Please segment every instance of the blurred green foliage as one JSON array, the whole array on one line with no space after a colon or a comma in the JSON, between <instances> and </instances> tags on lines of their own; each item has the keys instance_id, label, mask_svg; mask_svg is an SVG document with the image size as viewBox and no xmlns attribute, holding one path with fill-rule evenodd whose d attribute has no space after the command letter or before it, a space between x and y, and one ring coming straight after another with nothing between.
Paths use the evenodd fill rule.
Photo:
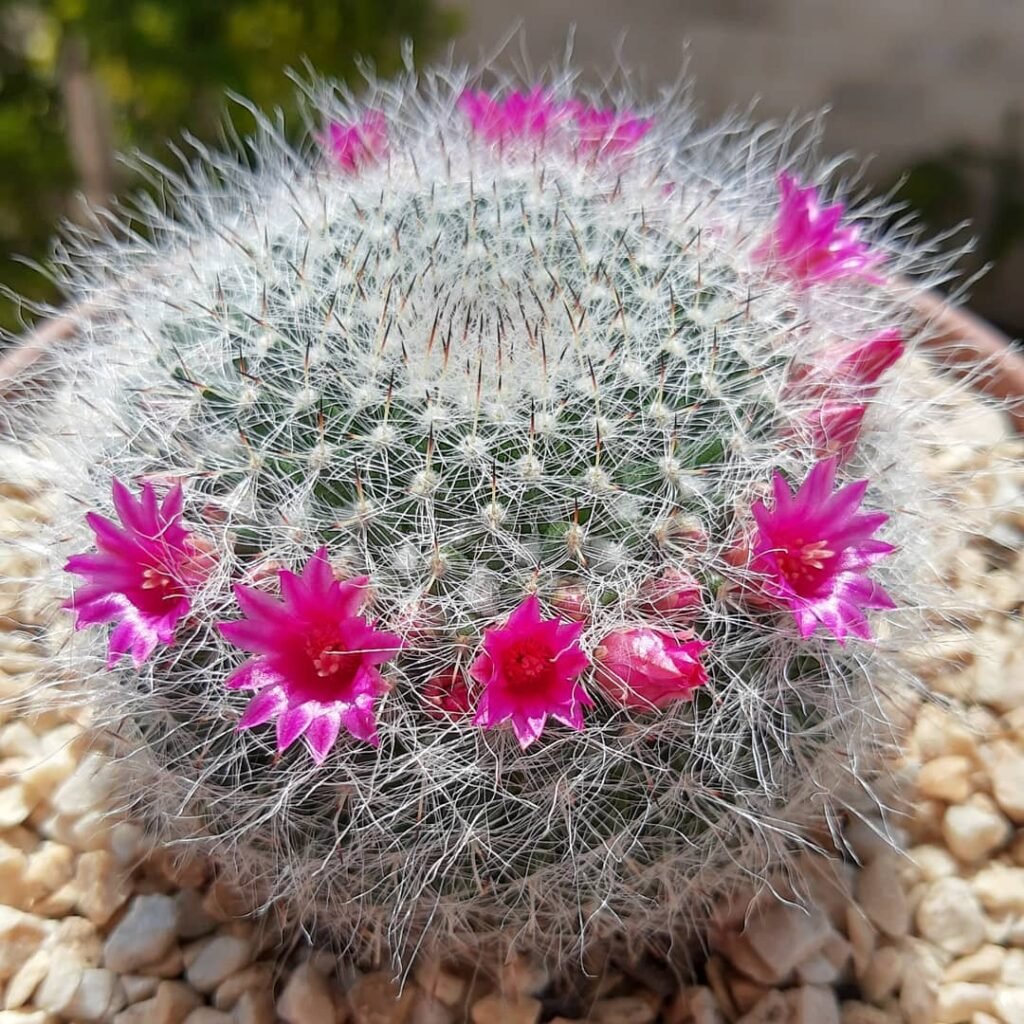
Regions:
<instances>
[{"instance_id":1,"label":"blurred green foliage","mask_svg":"<svg viewBox=\"0 0 1024 1024\"><path fill-rule=\"evenodd\" d=\"M85 137L85 147L98 151L141 149L158 157L166 155L164 143L186 129L201 138L215 139L225 110L244 128L245 112L224 102L225 89L237 90L265 108L290 105L293 88L283 71L308 57L321 73L354 80L356 56L368 58L385 74L398 67L402 40L411 38L418 54L429 53L455 33L455 16L432 0L0 0L0 283L31 298L52 299L45 281L13 257L44 258L58 219L74 212L73 194L82 186L82 160L68 140L77 136L69 118L69 81L76 72L79 91L85 76L109 130L110 139ZM17 330L25 317L17 302L0 297L0 328ZM135 185L108 159L113 171L108 183L116 191Z\"/></svg>"}]
</instances>

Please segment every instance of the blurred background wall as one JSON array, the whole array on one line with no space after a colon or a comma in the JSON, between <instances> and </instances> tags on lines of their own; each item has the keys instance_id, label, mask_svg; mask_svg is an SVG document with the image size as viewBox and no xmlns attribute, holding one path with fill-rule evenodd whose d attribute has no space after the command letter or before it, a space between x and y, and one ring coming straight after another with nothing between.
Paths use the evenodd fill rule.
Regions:
<instances>
[{"instance_id":1,"label":"blurred background wall","mask_svg":"<svg viewBox=\"0 0 1024 1024\"><path fill-rule=\"evenodd\" d=\"M867 178L880 190L902 181L900 193L936 230L972 216L979 251L966 270L992 260L996 268L974 289L974 307L1016 335L1024 331L1024 0L519 0L515 7L506 0L0 0L0 281L16 291L45 296L45 282L11 260L14 252L42 257L57 218L77 215L76 190L96 201L132 185L114 161L113 151L135 146L163 155L162 140L186 127L202 137L215 137L224 88L238 89L264 105L287 104L290 86L280 70L307 54L323 72L353 79L355 55L366 54L385 72L396 66L401 38L412 37L422 60L441 53L450 40L458 57L474 60L522 25L525 46L536 66L562 51L575 24L575 56L593 80L609 68L624 31L623 57L651 88L677 72L686 48L701 108L709 117L760 96L758 111L766 117L830 105L827 148L872 157ZM16 330L25 311L10 300L0 300L0 325ZM514 62L522 47L514 34L502 59Z\"/></svg>"}]
</instances>

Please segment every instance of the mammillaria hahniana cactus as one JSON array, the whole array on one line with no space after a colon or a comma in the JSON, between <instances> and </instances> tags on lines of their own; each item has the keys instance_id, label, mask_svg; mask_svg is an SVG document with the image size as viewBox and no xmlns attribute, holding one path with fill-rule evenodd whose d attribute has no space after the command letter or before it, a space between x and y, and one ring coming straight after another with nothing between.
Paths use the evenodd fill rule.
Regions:
<instances>
[{"instance_id":1,"label":"mammillaria hahniana cactus","mask_svg":"<svg viewBox=\"0 0 1024 1024\"><path fill-rule=\"evenodd\" d=\"M908 271L936 280L942 263L876 228L863 236L842 204L822 199L794 131L730 124L698 132L677 93L643 109L627 98L574 94L572 76L485 91L461 71L370 84L359 99L325 83L308 87L311 136L297 149L266 119L245 150L222 156L199 150L177 171L158 171L160 197L93 237L80 231L62 253L63 283L79 305L78 341L51 358L55 394L14 409L23 438L48 447L67 497L54 546L54 578L76 620L64 657L128 770L127 804L163 839L208 852L267 903L353 947L409 954L424 943L518 942L556 955L580 950L592 939L640 951L653 936L699 924L716 901L787 866L868 780L881 714L874 686L920 600L920 572L934 543L914 443L932 408L915 393L906 349L921 340L907 309Z\"/></svg>"}]
</instances>

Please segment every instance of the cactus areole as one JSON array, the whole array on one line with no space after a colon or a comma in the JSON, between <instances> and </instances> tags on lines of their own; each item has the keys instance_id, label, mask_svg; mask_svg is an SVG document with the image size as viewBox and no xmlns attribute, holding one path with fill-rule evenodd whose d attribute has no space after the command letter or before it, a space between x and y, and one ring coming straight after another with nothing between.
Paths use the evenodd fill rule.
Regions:
<instances>
[{"instance_id":1,"label":"cactus areole","mask_svg":"<svg viewBox=\"0 0 1024 1024\"><path fill-rule=\"evenodd\" d=\"M423 945L518 943L567 963L593 941L639 953L664 935L691 934L719 900L786 867L859 785L878 712L872 681L916 599L914 574L929 540L914 507L914 435L923 406L904 395L905 350L918 341L891 280L915 268L930 285L946 266L886 229L872 207L848 208L792 127L756 131L738 122L697 130L683 94L667 90L656 103L578 90L572 73L492 86L448 68L370 85L357 97L330 83L305 82L310 134L296 147L275 120L261 119L244 157L197 151L161 177L165 204L143 199L123 232L71 229L56 262L66 291L88 309L73 356L52 355L56 398L16 410L33 444L46 443L68 497L54 533L54 572L75 629L63 655L124 764L129 807L164 841L198 845L262 902L358 951L389 949L402 966Z\"/></svg>"}]
</instances>

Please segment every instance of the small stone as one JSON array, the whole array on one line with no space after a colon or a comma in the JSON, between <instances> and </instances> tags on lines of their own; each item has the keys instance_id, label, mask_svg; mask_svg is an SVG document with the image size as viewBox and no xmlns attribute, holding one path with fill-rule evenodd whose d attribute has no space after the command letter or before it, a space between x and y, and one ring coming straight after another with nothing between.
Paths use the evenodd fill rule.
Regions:
<instances>
[{"instance_id":1,"label":"small stone","mask_svg":"<svg viewBox=\"0 0 1024 1024\"><path fill-rule=\"evenodd\" d=\"M859 973L867 969L876 947L877 941L877 933L874 927L859 907L852 905L847 910L846 928L852 950L852 955L855 971Z\"/></svg>"},{"instance_id":2,"label":"small stone","mask_svg":"<svg viewBox=\"0 0 1024 1024\"><path fill-rule=\"evenodd\" d=\"M137 1003L148 999L154 995L160 982L159 978L138 974L126 974L121 976L121 981L129 1004Z\"/></svg>"},{"instance_id":3,"label":"small stone","mask_svg":"<svg viewBox=\"0 0 1024 1024\"><path fill-rule=\"evenodd\" d=\"M751 981L741 975L735 974L729 979L729 989L731 1001L739 1015L750 1011L764 996L768 990L764 986ZM696 992L701 990L690 990Z\"/></svg>"},{"instance_id":4,"label":"small stone","mask_svg":"<svg viewBox=\"0 0 1024 1024\"><path fill-rule=\"evenodd\" d=\"M191 1011L184 1020L183 1024L233 1024L232 1016L210 1007L202 1006Z\"/></svg>"},{"instance_id":5,"label":"small stone","mask_svg":"<svg viewBox=\"0 0 1024 1024\"><path fill-rule=\"evenodd\" d=\"M46 949L64 958L73 957L84 967L95 967L100 965L103 948L102 940L95 926L85 918L70 916L61 920L46 941Z\"/></svg>"},{"instance_id":6,"label":"small stone","mask_svg":"<svg viewBox=\"0 0 1024 1024\"><path fill-rule=\"evenodd\" d=\"M982 947L975 952L952 962L946 969L942 977L945 982L968 982L996 980L1000 975L1007 952L999 945L989 944Z\"/></svg>"},{"instance_id":7,"label":"small stone","mask_svg":"<svg viewBox=\"0 0 1024 1024\"><path fill-rule=\"evenodd\" d=\"M769 987L777 983L777 972L764 963L751 948L746 935L729 932L722 937L718 944L720 951L740 973L758 983Z\"/></svg>"},{"instance_id":8,"label":"small stone","mask_svg":"<svg viewBox=\"0 0 1024 1024\"><path fill-rule=\"evenodd\" d=\"M0 831L12 828L23 823L29 816L38 802L39 798L21 784L12 784L0 790Z\"/></svg>"},{"instance_id":9,"label":"small stone","mask_svg":"<svg viewBox=\"0 0 1024 1024\"><path fill-rule=\"evenodd\" d=\"M193 1010L201 1005L202 999L196 992L183 982L175 981L160 981L154 999L146 1001L152 1003L150 1015L145 1018L145 1024L180 1024Z\"/></svg>"},{"instance_id":10,"label":"small stone","mask_svg":"<svg viewBox=\"0 0 1024 1024\"><path fill-rule=\"evenodd\" d=\"M981 751L981 758L986 768L992 784L992 791L996 802L1002 811L1016 824L1024 824L1024 752L1014 743L1003 740L985 745Z\"/></svg>"},{"instance_id":11,"label":"small stone","mask_svg":"<svg viewBox=\"0 0 1024 1024\"><path fill-rule=\"evenodd\" d=\"M1011 835L1011 826L991 801L980 795L975 797L971 803L951 806L947 810L943 820L943 835L949 848L960 860L968 862L982 860L1006 843Z\"/></svg>"},{"instance_id":12,"label":"small stone","mask_svg":"<svg viewBox=\"0 0 1024 1024\"><path fill-rule=\"evenodd\" d=\"M977 748L977 740L973 733L960 722L955 716L933 704L925 703L917 714L912 736L912 740L923 762L928 762L942 756L953 755L962 755L970 758L975 755Z\"/></svg>"},{"instance_id":13,"label":"small stone","mask_svg":"<svg viewBox=\"0 0 1024 1024\"><path fill-rule=\"evenodd\" d=\"M9 1010L21 1008L31 999L36 989L49 972L50 954L44 947L32 955L13 976L8 983L4 997L4 1007Z\"/></svg>"},{"instance_id":14,"label":"small stone","mask_svg":"<svg viewBox=\"0 0 1024 1024\"><path fill-rule=\"evenodd\" d=\"M132 972L139 968L158 961L168 953L175 942L177 915L176 903L172 898L164 895L137 895L132 901L125 916L121 919L107 938L104 948L104 965L121 973Z\"/></svg>"},{"instance_id":15,"label":"small stone","mask_svg":"<svg viewBox=\"0 0 1024 1024\"><path fill-rule=\"evenodd\" d=\"M535 998L527 997L516 999L507 999L499 994L491 994L475 1002L471 1010L472 1024L537 1024L542 1008L541 1002ZM374 1024L388 1024L384 1018L379 1018Z\"/></svg>"},{"instance_id":16,"label":"small stone","mask_svg":"<svg viewBox=\"0 0 1024 1024\"><path fill-rule=\"evenodd\" d=\"M179 977L183 972L185 967L183 953L180 947L174 945L171 950L158 960L151 964L147 964L139 969L141 973L160 979L171 979Z\"/></svg>"},{"instance_id":17,"label":"small stone","mask_svg":"<svg viewBox=\"0 0 1024 1024\"><path fill-rule=\"evenodd\" d=\"M706 986L694 990L690 1002L690 1013L694 1024L725 1024L725 1020L713 994Z\"/></svg>"},{"instance_id":18,"label":"small stone","mask_svg":"<svg viewBox=\"0 0 1024 1024\"><path fill-rule=\"evenodd\" d=\"M802 985L829 985L834 983L840 975L840 971L837 967L828 957L822 953L813 955L797 967L795 972L796 980Z\"/></svg>"},{"instance_id":19,"label":"small stone","mask_svg":"<svg viewBox=\"0 0 1024 1024\"><path fill-rule=\"evenodd\" d=\"M909 952L905 968L903 983L900 990L899 1007L904 1024L934 1024L938 985L941 968L935 958L933 951L924 949L919 943Z\"/></svg>"},{"instance_id":20,"label":"small stone","mask_svg":"<svg viewBox=\"0 0 1024 1024\"><path fill-rule=\"evenodd\" d=\"M965 982L944 983L939 987L936 1008L936 1024L959 1024L970 1019L972 1014L979 1011L984 1012L994 1009L995 991L990 985Z\"/></svg>"},{"instance_id":21,"label":"small stone","mask_svg":"<svg viewBox=\"0 0 1024 1024\"><path fill-rule=\"evenodd\" d=\"M752 1010L738 1020L735 1024L790 1024L792 1015L790 1004L782 993L772 989L758 1002Z\"/></svg>"},{"instance_id":22,"label":"small stone","mask_svg":"<svg viewBox=\"0 0 1024 1024\"><path fill-rule=\"evenodd\" d=\"M186 980L198 991L204 993L212 992L220 983L251 963L254 951L250 940L224 934L219 934L210 938L201 940L189 947L184 956L186 967Z\"/></svg>"},{"instance_id":23,"label":"small stone","mask_svg":"<svg viewBox=\"0 0 1024 1024\"><path fill-rule=\"evenodd\" d=\"M467 982L463 977L446 969L438 961L430 961L416 967L414 974L417 984L428 994L437 998L448 1007L461 1007L465 1000L468 987Z\"/></svg>"},{"instance_id":24,"label":"small stone","mask_svg":"<svg viewBox=\"0 0 1024 1024\"><path fill-rule=\"evenodd\" d=\"M57 956L51 959L47 974L36 990L34 1001L37 1006L52 1013L65 1016L74 999L84 972L82 965L75 957Z\"/></svg>"},{"instance_id":25,"label":"small stone","mask_svg":"<svg viewBox=\"0 0 1024 1024\"><path fill-rule=\"evenodd\" d=\"M454 1016L451 1009L440 1000L424 992L420 992L417 996L411 1012L409 1024L453 1024Z\"/></svg>"},{"instance_id":26,"label":"small stone","mask_svg":"<svg viewBox=\"0 0 1024 1024\"><path fill-rule=\"evenodd\" d=\"M834 992L828 988L813 986L803 986L786 993L786 998L792 1010L792 1024L840 1024L839 1006Z\"/></svg>"},{"instance_id":27,"label":"small stone","mask_svg":"<svg viewBox=\"0 0 1024 1024\"><path fill-rule=\"evenodd\" d=\"M104 968L89 968L82 972L81 979L71 1001L62 1011L63 1015L78 1021L89 1022L107 1021L125 1005L126 997L117 974Z\"/></svg>"},{"instance_id":28,"label":"small stone","mask_svg":"<svg viewBox=\"0 0 1024 1024\"><path fill-rule=\"evenodd\" d=\"M995 1014L1006 1024L1024 1024L1024 989L1018 988L1002 988L997 991L995 997Z\"/></svg>"},{"instance_id":29,"label":"small stone","mask_svg":"<svg viewBox=\"0 0 1024 1024\"><path fill-rule=\"evenodd\" d=\"M590 1012L591 1019L599 1024L652 1024L658 1014L658 1005L639 996L625 996L600 1000L594 1003Z\"/></svg>"},{"instance_id":30,"label":"small stone","mask_svg":"<svg viewBox=\"0 0 1024 1024\"><path fill-rule=\"evenodd\" d=\"M8 1011L0 1011L0 1024L58 1024L58 1018L42 1010L18 1010Z\"/></svg>"},{"instance_id":31,"label":"small stone","mask_svg":"<svg viewBox=\"0 0 1024 1024\"><path fill-rule=\"evenodd\" d=\"M210 933L216 928L217 922L203 906L203 895L194 889L185 888L174 895L178 911L176 931L179 938L189 940L200 938Z\"/></svg>"},{"instance_id":32,"label":"small stone","mask_svg":"<svg viewBox=\"0 0 1024 1024\"><path fill-rule=\"evenodd\" d=\"M277 1020L273 998L269 990L250 990L242 994L235 1006L231 1019L234 1024L274 1024ZM329 1024L332 1018L326 1018Z\"/></svg>"},{"instance_id":33,"label":"small stone","mask_svg":"<svg viewBox=\"0 0 1024 1024\"><path fill-rule=\"evenodd\" d=\"M1024 950L1016 949L1004 950L1004 956L1000 970L999 979L1003 985L1024 988Z\"/></svg>"},{"instance_id":34,"label":"small stone","mask_svg":"<svg viewBox=\"0 0 1024 1024\"><path fill-rule=\"evenodd\" d=\"M320 1024L320 1022L333 1020L335 1012L334 1003L328 982L324 975L307 962L294 969L276 1003L277 1015L287 1024ZM382 1023L388 1021L387 1017L382 1016L378 1018Z\"/></svg>"},{"instance_id":35,"label":"small stone","mask_svg":"<svg viewBox=\"0 0 1024 1024\"><path fill-rule=\"evenodd\" d=\"M856 1001L847 1001L842 1004L840 1014L841 1024L901 1024L900 1019L876 1007Z\"/></svg>"},{"instance_id":36,"label":"small stone","mask_svg":"<svg viewBox=\"0 0 1024 1024\"><path fill-rule=\"evenodd\" d=\"M881 1003L897 990L902 980L904 968L904 957L900 950L890 945L877 950L867 968L859 977L863 994L873 1003Z\"/></svg>"},{"instance_id":37,"label":"small stone","mask_svg":"<svg viewBox=\"0 0 1024 1024\"><path fill-rule=\"evenodd\" d=\"M216 989L212 1001L215 1008L226 1011L231 1009L245 991L271 989L274 978L273 964L265 963L258 963L245 968L233 974L220 983Z\"/></svg>"},{"instance_id":38,"label":"small stone","mask_svg":"<svg viewBox=\"0 0 1024 1024\"><path fill-rule=\"evenodd\" d=\"M774 981L781 982L800 963L807 959L832 933L831 925L826 915L818 908L803 909L778 902L750 920L743 934L752 951L772 973Z\"/></svg>"},{"instance_id":39,"label":"small stone","mask_svg":"<svg viewBox=\"0 0 1024 1024\"><path fill-rule=\"evenodd\" d=\"M46 921L33 915L8 907L0 905L0 981L10 979L37 950L50 931L51 925Z\"/></svg>"},{"instance_id":40,"label":"small stone","mask_svg":"<svg viewBox=\"0 0 1024 1024\"><path fill-rule=\"evenodd\" d=\"M917 909L916 922L920 934L938 947L949 953L960 955L971 953L978 949L985 940L985 920L979 902L968 882L958 878L944 878L930 884L923 895Z\"/></svg>"},{"instance_id":41,"label":"small stone","mask_svg":"<svg viewBox=\"0 0 1024 1024\"><path fill-rule=\"evenodd\" d=\"M857 886L857 900L871 922L883 933L894 939L900 939L908 933L910 924L910 912L905 891L900 881L896 863L892 856L877 857L861 871Z\"/></svg>"},{"instance_id":42,"label":"small stone","mask_svg":"<svg viewBox=\"0 0 1024 1024\"><path fill-rule=\"evenodd\" d=\"M914 847L908 851L908 855L917 866L922 880L927 881L934 881L939 878L953 876L959 874L959 867L957 861L945 848L929 844L925 844Z\"/></svg>"},{"instance_id":43,"label":"small stone","mask_svg":"<svg viewBox=\"0 0 1024 1024\"><path fill-rule=\"evenodd\" d=\"M129 822L119 822L110 830L109 843L110 851L121 866L128 869L132 869L147 855L148 847L143 830L136 824Z\"/></svg>"},{"instance_id":44,"label":"small stone","mask_svg":"<svg viewBox=\"0 0 1024 1024\"><path fill-rule=\"evenodd\" d=\"M35 887L30 887L26 881L29 865L29 858L25 852L0 840L0 904L24 909L32 904L32 892Z\"/></svg>"},{"instance_id":45,"label":"small stone","mask_svg":"<svg viewBox=\"0 0 1024 1024\"><path fill-rule=\"evenodd\" d=\"M58 813L72 817L79 817L105 804L109 795L114 771L109 761L100 754L93 752L86 755L72 775L61 784L53 795L50 803Z\"/></svg>"},{"instance_id":46,"label":"small stone","mask_svg":"<svg viewBox=\"0 0 1024 1024\"><path fill-rule=\"evenodd\" d=\"M77 904L78 908L84 916L99 926L106 924L127 900L131 893L131 886L112 854L105 850L85 852L80 855L74 881L79 894Z\"/></svg>"},{"instance_id":47,"label":"small stone","mask_svg":"<svg viewBox=\"0 0 1024 1024\"><path fill-rule=\"evenodd\" d=\"M999 863L993 863L980 870L971 880L972 888L987 911L995 913L1009 912L1024 913L1024 868L1014 867Z\"/></svg>"},{"instance_id":48,"label":"small stone","mask_svg":"<svg viewBox=\"0 0 1024 1024\"><path fill-rule=\"evenodd\" d=\"M45 840L28 858L26 868L22 882L26 899L32 904L47 895L53 893L71 881L75 871L74 852L66 845Z\"/></svg>"},{"instance_id":49,"label":"small stone","mask_svg":"<svg viewBox=\"0 0 1024 1024\"><path fill-rule=\"evenodd\" d=\"M918 773L916 781L919 792L926 797L958 804L967 800L971 793L970 778L973 767L972 763L968 758L958 755L947 755L928 762L922 766Z\"/></svg>"}]
</instances>

